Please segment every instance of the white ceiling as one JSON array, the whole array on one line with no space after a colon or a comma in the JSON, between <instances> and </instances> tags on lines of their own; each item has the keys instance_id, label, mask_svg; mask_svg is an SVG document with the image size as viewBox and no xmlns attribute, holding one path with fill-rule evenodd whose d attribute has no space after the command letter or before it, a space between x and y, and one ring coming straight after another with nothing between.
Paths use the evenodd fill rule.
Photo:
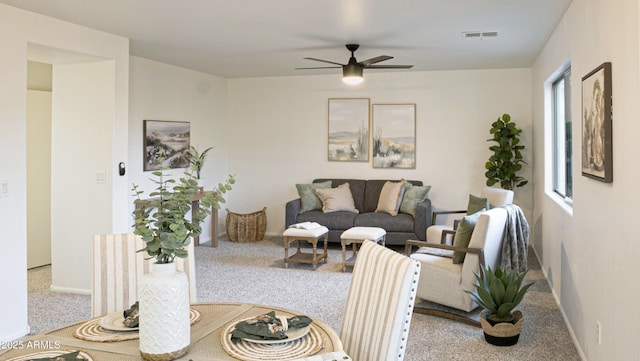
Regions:
<instances>
[{"instance_id":1,"label":"white ceiling","mask_svg":"<svg viewBox=\"0 0 640 361\"><path fill-rule=\"evenodd\" d=\"M0 0L9 5L130 38L130 54L229 78L339 73L341 69L293 70L297 67L323 66L323 63L302 59L311 56L344 64L350 55L343 45L356 42L361 45L355 56L359 61L381 55L389 55L395 57L378 65L413 64L412 71L530 67L572 0L230 0ZM462 31L498 31L498 38L479 40L464 40ZM364 72L395 71L369 69Z\"/></svg>"}]
</instances>

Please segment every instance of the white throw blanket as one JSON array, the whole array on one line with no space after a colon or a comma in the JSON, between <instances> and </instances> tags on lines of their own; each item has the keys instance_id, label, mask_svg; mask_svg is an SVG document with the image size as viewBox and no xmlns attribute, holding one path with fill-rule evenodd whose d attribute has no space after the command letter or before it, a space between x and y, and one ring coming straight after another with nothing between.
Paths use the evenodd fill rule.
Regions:
<instances>
[{"instance_id":1,"label":"white throw blanket","mask_svg":"<svg viewBox=\"0 0 640 361\"><path fill-rule=\"evenodd\" d=\"M502 245L502 255L501 268L504 270L515 270L522 273L528 269L527 262L528 244L530 229L527 221L521 208L513 204L499 206L506 209L508 214Z\"/></svg>"}]
</instances>

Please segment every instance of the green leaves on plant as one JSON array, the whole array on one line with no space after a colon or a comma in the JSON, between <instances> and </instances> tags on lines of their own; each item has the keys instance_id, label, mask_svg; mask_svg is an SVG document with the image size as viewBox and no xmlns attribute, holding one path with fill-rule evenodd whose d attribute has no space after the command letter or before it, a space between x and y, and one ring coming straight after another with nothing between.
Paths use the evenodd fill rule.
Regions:
<instances>
[{"instance_id":1,"label":"green leaves on plant","mask_svg":"<svg viewBox=\"0 0 640 361\"><path fill-rule=\"evenodd\" d=\"M211 214L211 207L219 209L221 203L226 202L222 194L231 190L235 180L233 176L229 175L225 183L220 183L214 191L206 192L200 200L199 212L189 220L184 217L191 209L193 196L200 191L194 170L190 169L184 172L184 176L177 180L166 177L165 168L151 173L157 178L151 180L156 184L156 188L149 194L150 200L143 200L144 191L140 190L138 185L134 184L132 188L133 194L142 205L133 211L134 223L134 233L141 236L146 245L141 251L145 251L151 257L155 257L157 263L170 263L177 257L183 258L188 256L187 251L183 248L189 245L191 237L201 234L202 230L200 226L204 219ZM211 148L209 148L200 154L201 158Z\"/></svg>"},{"instance_id":2,"label":"green leaves on plant","mask_svg":"<svg viewBox=\"0 0 640 361\"><path fill-rule=\"evenodd\" d=\"M494 137L486 141L498 143L488 148L494 153L485 164L485 177L487 178L486 185L491 186L499 182L501 187L505 189L511 189L525 185L529 182L517 174L522 168L522 164L526 164L521 153L525 146L520 144L519 136L522 131L512 122L509 114L504 114L491 124L490 134Z\"/></svg>"},{"instance_id":3,"label":"green leaves on plant","mask_svg":"<svg viewBox=\"0 0 640 361\"><path fill-rule=\"evenodd\" d=\"M523 300L524 296L529 288L533 283L522 285L527 272L523 272L519 273L513 270L503 271L499 266L494 270L487 268L483 268L482 276L475 274L477 282L475 292L466 291L472 299L476 303L489 312L488 319L498 322L509 322L512 318L512 310Z\"/></svg>"},{"instance_id":4,"label":"green leaves on plant","mask_svg":"<svg viewBox=\"0 0 640 361\"><path fill-rule=\"evenodd\" d=\"M189 162L191 166L191 170L196 173L196 178L200 180L200 173L202 169L207 153L213 148L211 147L207 148L200 153L195 146L191 146L189 152Z\"/></svg>"}]
</instances>

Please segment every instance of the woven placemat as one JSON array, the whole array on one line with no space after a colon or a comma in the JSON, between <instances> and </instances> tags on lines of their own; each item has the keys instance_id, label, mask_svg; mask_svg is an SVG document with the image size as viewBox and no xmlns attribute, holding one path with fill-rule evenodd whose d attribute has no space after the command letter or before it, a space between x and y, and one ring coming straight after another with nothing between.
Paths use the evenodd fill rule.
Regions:
<instances>
[{"instance_id":1,"label":"woven placemat","mask_svg":"<svg viewBox=\"0 0 640 361\"><path fill-rule=\"evenodd\" d=\"M23 361L27 360L47 358L56 357L65 354L77 351L78 350L50 350L46 351L43 351L19 356L11 358L5 361ZM94 361L86 352L80 351L78 355L79 359L82 359L88 361Z\"/></svg>"},{"instance_id":2,"label":"woven placemat","mask_svg":"<svg viewBox=\"0 0 640 361\"><path fill-rule=\"evenodd\" d=\"M221 336L221 341L223 348L228 355L243 361L288 361L314 355L325 347L325 340L322 334L315 325L312 323L308 334L296 340L278 343L269 344L255 343L243 340L231 341L231 332L235 327L236 321L227 325L223 330Z\"/></svg>"},{"instance_id":3,"label":"woven placemat","mask_svg":"<svg viewBox=\"0 0 640 361\"><path fill-rule=\"evenodd\" d=\"M123 332L107 330L103 328L99 325L99 322L102 317L98 317L84 323L75 330L73 336L79 339L96 342L115 342L135 339L139 339L139 333L136 331L121 331ZM200 312L194 309L190 309L190 320L192 325L198 321L201 317Z\"/></svg>"}]
</instances>

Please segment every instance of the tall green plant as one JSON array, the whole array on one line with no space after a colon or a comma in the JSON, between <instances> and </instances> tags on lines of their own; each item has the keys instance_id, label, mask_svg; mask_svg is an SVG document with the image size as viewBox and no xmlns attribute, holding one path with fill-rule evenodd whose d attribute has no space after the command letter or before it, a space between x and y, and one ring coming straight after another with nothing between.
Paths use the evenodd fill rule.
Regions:
<instances>
[{"instance_id":1,"label":"tall green plant","mask_svg":"<svg viewBox=\"0 0 640 361\"><path fill-rule=\"evenodd\" d=\"M184 218L192 205L192 198L200 191L193 169L186 170L180 180L169 178L165 168L152 173L156 178L151 180L156 184L155 190L149 193L150 200L143 200L144 191L140 190L139 185L133 184L132 190L138 202L143 202L133 212L134 222L134 233L140 236L146 243L146 247L138 251L146 251L150 257L155 257L157 263L172 263L175 257L184 258L188 256L185 247L189 245L191 237L201 234L202 230L201 225L205 218L211 214L211 207L219 209L221 203L225 202L224 194L232 189L235 180L233 176L229 175L225 183L219 183L216 190L203 193L200 203L199 211L189 219Z\"/></svg>"},{"instance_id":2,"label":"tall green plant","mask_svg":"<svg viewBox=\"0 0 640 361\"><path fill-rule=\"evenodd\" d=\"M189 161L193 171L195 171L197 179L200 179L200 173L202 169L207 153L213 148L211 147L207 148L200 153L195 146L191 146L189 152Z\"/></svg>"},{"instance_id":3,"label":"tall green plant","mask_svg":"<svg viewBox=\"0 0 640 361\"><path fill-rule=\"evenodd\" d=\"M499 266L494 271L489 267L483 269L482 276L475 274L477 282L475 292L466 291L474 301L483 308L488 311L487 319L496 322L511 322L513 318L512 312L523 299L528 289L534 282L522 285L527 272L523 272L519 273L514 270L503 271Z\"/></svg>"},{"instance_id":4,"label":"tall green plant","mask_svg":"<svg viewBox=\"0 0 640 361\"><path fill-rule=\"evenodd\" d=\"M511 119L510 114L504 114L491 125L490 133L494 137L486 141L498 143L488 148L494 153L485 164L486 171L485 175L487 179L486 184L491 186L499 182L501 187L509 190L526 185L528 181L517 174L522 169L522 165L527 163L524 160L521 152L526 146L520 145L520 141L519 137L522 132Z\"/></svg>"}]
</instances>

